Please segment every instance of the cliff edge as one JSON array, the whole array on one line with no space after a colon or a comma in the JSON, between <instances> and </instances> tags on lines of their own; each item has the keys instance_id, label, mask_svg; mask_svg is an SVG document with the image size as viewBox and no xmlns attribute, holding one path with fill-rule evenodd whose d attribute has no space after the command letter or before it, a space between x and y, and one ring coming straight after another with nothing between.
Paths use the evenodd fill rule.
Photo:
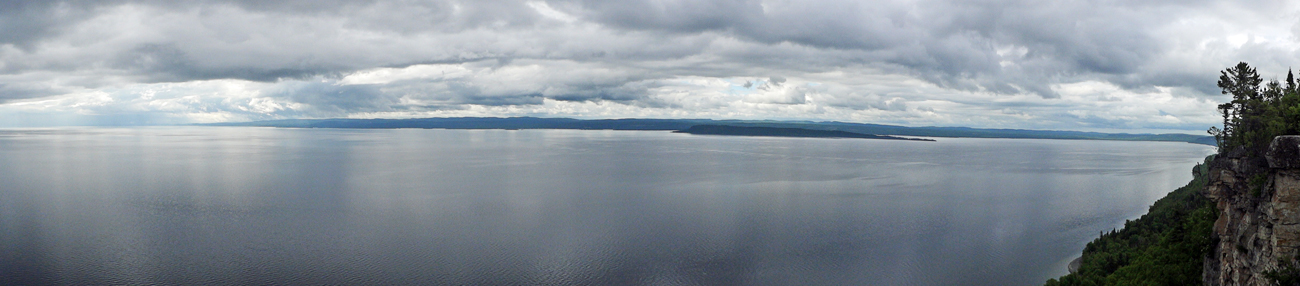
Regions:
<instances>
[{"instance_id":1,"label":"cliff edge","mask_svg":"<svg viewBox=\"0 0 1300 286\"><path fill-rule=\"evenodd\" d=\"M1219 215L1213 226L1213 237L1218 240L1204 264L1203 276L1206 285L1271 285L1272 281L1264 276L1267 271L1279 270L1279 262L1290 261L1297 256L1297 249L1300 245L1300 136L1277 136L1272 140L1265 158L1251 158L1241 151L1220 155L1210 164L1209 179L1204 191L1206 196L1215 202Z\"/></svg>"}]
</instances>

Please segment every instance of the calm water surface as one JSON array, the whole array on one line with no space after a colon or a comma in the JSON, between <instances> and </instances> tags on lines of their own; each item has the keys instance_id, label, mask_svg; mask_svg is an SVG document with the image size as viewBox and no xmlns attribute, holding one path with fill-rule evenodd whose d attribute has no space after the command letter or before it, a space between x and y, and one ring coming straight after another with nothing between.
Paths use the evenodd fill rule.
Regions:
<instances>
[{"instance_id":1,"label":"calm water surface","mask_svg":"<svg viewBox=\"0 0 1300 286\"><path fill-rule=\"evenodd\" d=\"M939 138L937 143L872 140L700 136L662 132L545 130L378 130L189 127L109 129L93 128L0 130L0 284L335 284L870 285L1032 285L1065 273L1065 266L1091 238L1145 212L1148 204L1191 179L1190 168L1212 151L1211 147L1182 143Z\"/></svg>"}]
</instances>

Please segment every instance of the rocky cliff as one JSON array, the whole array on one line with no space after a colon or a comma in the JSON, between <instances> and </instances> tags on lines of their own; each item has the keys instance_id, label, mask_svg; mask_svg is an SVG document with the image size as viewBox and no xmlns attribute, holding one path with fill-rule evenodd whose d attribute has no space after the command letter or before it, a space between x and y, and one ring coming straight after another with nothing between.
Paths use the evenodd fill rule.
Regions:
<instances>
[{"instance_id":1,"label":"rocky cliff","mask_svg":"<svg viewBox=\"0 0 1300 286\"><path fill-rule=\"evenodd\" d=\"M1264 277L1263 272L1278 269L1280 260L1290 261L1297 256L1297 249L1300 245L1300 136L1277 136L1272 142L1266 155L1262 158L1252 158L1241 150L1218 156L1209 167L1209 180L1205 189L1205 195L1216 203L1220 214L1212 230L1218 242L1205 261L1204 280L1207 285L1270 285L1270 281Z\"/></svg>"}]
</instances>

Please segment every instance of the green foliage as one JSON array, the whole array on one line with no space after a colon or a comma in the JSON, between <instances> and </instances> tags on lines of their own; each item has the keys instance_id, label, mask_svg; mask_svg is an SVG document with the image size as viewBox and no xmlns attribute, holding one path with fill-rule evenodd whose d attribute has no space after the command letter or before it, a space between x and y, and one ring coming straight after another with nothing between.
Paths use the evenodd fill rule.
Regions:
<instances>
[{"instance_id":1,"label":"green foliage","mask_svg":"<svg viewBox=\"0 0 1300 286\"><path fill-rule=\"evenodd\" d=\"M1298 256L1291 261L1280 260L1279 263L1280 268L1275 270L1265 271L1263 274L1270 280L1272 285L1300 285L1300 263L1296 262L1300 260L1300 255L1296 255Z\"/></svg>"},{"instance_id":2,"label":"green foliage","mask_svg":"<svg viewBox=\"0 0 1300 286\"><path fill-rule=\"evenodd\" d=\"M1147 214L1135 220L1127 221L1123 229L1105 234L1085 246L1082 263L1077 272L1045 282L1048 286L1065 285L1196 285L1201 283L1202 263L1215 243L1210 233L1218 213L1213 203L1200 192L1207 180L1208 164L1212 157L1207 157L1205 164L1198 164L1193 171L1194 179L1185 186L1172 192L1152 205Z\"/></svg>"},{"instance_id":3,"label":"green foliage","mask_svg":"<svg viewBox=\"0 0 1300 286\"><path fill-rule=\"evenodd\" d=\"M1267 173L1258 173L1251 177L1249 182L1249 186L1251 189L1251 196L1256 198L1262 195L1263 191L1266 187L1268 175Z\"/></svg>"},{"instance_id":4,"label":"green foliage","mask_svg":"<svg viewBox=\"0 0 1300 286\"><path fill-rule=\"evenodd\" d=\"M1231 94L1234 98L1229 102L1219 105L1218 110L1224 116L1223 128L1211 127L1208 132L1215 137L1220 153L1229 152L1239 148L1244 149L1248 158L1261 158L1273 138L1279 135L1300 134L1300 94L1293 76L1289 71L1285 85L1275 80L1264 83L1254 68L1250 67L1247 63L1242 62L1221 72L1221 76L1218 85L1224 94Z\"/></svg>"}]
</instances>

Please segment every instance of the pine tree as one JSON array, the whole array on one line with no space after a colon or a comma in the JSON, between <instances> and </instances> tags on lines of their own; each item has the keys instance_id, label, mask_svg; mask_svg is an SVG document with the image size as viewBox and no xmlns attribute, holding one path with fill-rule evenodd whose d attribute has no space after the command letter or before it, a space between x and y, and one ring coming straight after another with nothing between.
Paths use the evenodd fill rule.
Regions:
<instances>
[{"instance_id":1,"label":"pine tree","mask_svg":"<svg viewBox=\"0 0 1300 286\"><path fill-rule=\"evenodd\" d=\"M1289 68L1288 71L1286 82L1286 92L1289 93L1295 93L1296 91L1296 83L1292 72Z\"/></svg>"}]
</instances>

